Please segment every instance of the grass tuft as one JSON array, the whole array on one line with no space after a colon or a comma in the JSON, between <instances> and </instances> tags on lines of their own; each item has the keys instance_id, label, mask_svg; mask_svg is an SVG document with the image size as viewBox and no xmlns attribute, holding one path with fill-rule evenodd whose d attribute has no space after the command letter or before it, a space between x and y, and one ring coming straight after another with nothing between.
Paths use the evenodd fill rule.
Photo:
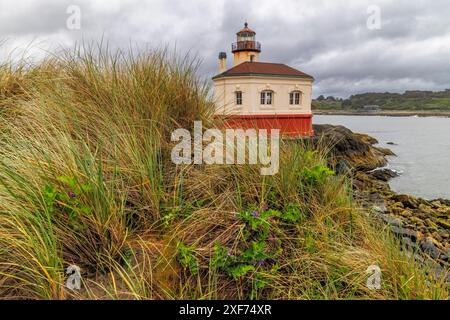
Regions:
<instances>
[{"instance_id":1,"label":"grass tuft","mask_svg":"<svg viewBox=\"0 0 450 320\"><path fill-rule=\"evenodd\" d=\"M170 160L171 146L170 135L177 127L192 130L194 120L202 120L205 127L220 127L207 86L197 75L198 64L194 58L180 57L167 51L141 52L113 52L104 46L95 47L83 46L48 58L36 65L0 65L0 297L4 299L371 299L448 299L448 288L443 279L435 277L430 268L409 258L389 232L372 221L353 199L350 177L335 174L326 163L327 146L315 149L306 141L282 141L280 153L280 173L274 176L261 176L258 166L175 166ZM82 288L79 292L65 288L65 268L74 264L81 268ZM382 290L372 291L366 287L366 268L376 263L382 270Z\"/></svg>"}]
</instances>

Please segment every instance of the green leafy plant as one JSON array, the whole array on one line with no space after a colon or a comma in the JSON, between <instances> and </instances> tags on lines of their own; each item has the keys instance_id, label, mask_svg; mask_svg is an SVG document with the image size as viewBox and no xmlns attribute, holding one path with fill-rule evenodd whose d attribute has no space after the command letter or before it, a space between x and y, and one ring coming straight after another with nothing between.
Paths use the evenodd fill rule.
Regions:
<instances>
[{"instance_id":1,"label":"green leafy plant","mask_svg":"<svg viewBox=\"0 0 450 320\"><path fill-rule=\"evenodd\" d=\"M161 220L164 227L170 227L171 224L178 219L183 218L189 217L193 212L202 208L205 204L203 200L194 200L182 199L178 205L163 203L160 204Z\"/></svg>"},{"instance_id":2,"label":"green leafy plant","mask_svg":"<svg viewBox=\"0 0 450 320\"><path fill-rule=\"evenodd\" d=\"M56 179L61 185L56 186L48 184L43 188L43 195L44 201L50 213L53 215L59 210L67 214L69 220L73 226L79 228L79 217L82 215L90 215L92 212L92 208L84 204L80 198L83 195L92 191L92 187L87 184L82 184L78 182L76 178L61 176Z\"/></svg>"},{"instance_id":3,"label":"green leafy plant","mask_svg":"<svg viewBox=\"0 0 450 320\"><path fill-rule=\"evenodd\" d=\"M329 176L331 176L335 175L335 172L327 167L328 166L321 165L317 165L312 168L312 169L305 167L302 172L303 179L308 183L314 185L318 184L323 184Z\"/></svg>"},{"instance_id":4,"label":"green leafy plant","mask_svg":"<svg viewBox=\"0 0 450 320\"><path fill-rule=\"evenodd\" d=\"M279 235L283 226L290 227L302 221L305 217L300 207L294 204L289 204L282 211L271 209L265 210L260 212L256 210L257 206L254 206L249 209L239 213L238 216L245 224L243 231L243 243L245 244L243 248L232 250L217 243L215 243L213 256L211 262L212 267L221 270L231 277L235 280L244 280L250 285L250 299L256 299L260 291L267 287L280 268L276 261L283 252Z\"/></svg>"},{"instance_id":5,"label":"green leafy plant","mask_svg":"<svg viewBox=\"0 0 450 320\"><path fill-rule=\"evenodd\" d=\"M195 249L193 246L189 246L180 241L177 243L178 261L184 269L187 269L193 275L197 275L199 271L199 264L197 259L195 256Z\"/></svg>"},{"instance_id":6,"label":"green leafy plant","mask_svg":"<svg viewBox=\"0 0 450 320\"><path fill-rule=\"evenodd\" d=\"M270 224L269 220L274 217L277 217L281 215L280 211L270 209L262 212L261 213L255 209L252 209L239 213L239 218L246 223L247 227L246 231L251 233L261 238L266 238L270 229ZM248 233L247 238L252 235Z\"/></svg>"},{"instance_id":7,"label":"green leafy plant","mask_svg":"<svg viewBox=\"0 0 450 320\"><path fill-rule=\"evenodd\" d=\"M284 215L279 211L271 209L261 212L251 209L239 213L239 218L245 223L245 227L243 231L245 247L233 251L217 243L214 245L214 254L211 262L213 267L223 271L235 280L243 280L249 284L251 288L250 293L250 298L255 299L259 291L263 289L270 283L269 276L278 271L278 267L275 262L277 257L282 253L281 243L276 241L277 227L273 226L280 220L280 217Z\"/></svg>"},{"instance_id":8,"label":"green leafy plant","mask_svg":"<svg viewBox=\"0 0 450 320\"><path fill-rule=\"evenodd\" d=\"M298 205L292 204L288 204L283 213L280 217L286 223L290 224L294 224L302 221L305 217L305 216L301 209Z\"/></svg>"}]
</instances>

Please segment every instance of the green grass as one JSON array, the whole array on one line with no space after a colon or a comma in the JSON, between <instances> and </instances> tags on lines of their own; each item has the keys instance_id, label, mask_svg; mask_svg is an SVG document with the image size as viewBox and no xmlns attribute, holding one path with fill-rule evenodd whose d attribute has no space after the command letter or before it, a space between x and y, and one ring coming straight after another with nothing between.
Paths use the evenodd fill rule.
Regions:
<instances>
[{"instance_id":1,"label":"green grass","mask_svg":"<svg viewBox=\"0 0 450 320\"><path fill-rule=\"evenodd\" d=\"M175 166L170 160L171 147L170 134L176 128L193 128L193 120L202 120L205 127L220 127L221 123L214 116L208 86L197 77L195 60L166 52L134 53L111 52L102 47L94 49L86 47L56 55L36 65L11 67L7 64L0 68L1 106L0 123L0 298L49 299L424 299L448 299L448 288L443 279L433 277L427 265L420 265L406 256L389 232L371 220L353 199L350 177L335 175L327 166L327 146L314 148L307 142L283 141L281 147L279 175L261 176L258 166ZM83 283L81 291L70 291L65 286L65 268L73 263L81 267ZM377 292L366 287L366 268L377 263L383 271L383 288Z\"/></svg>"},{"instance_id":2,"label":"green grass","mask_svg":"<svg viewBox=\"0 0 450 320\"><path fill-rule=\"evenodd\" d=\"M315 110L340 110L344 107L342 107L342 103L339 101L320 101L314 100L312 103L312 109Z\"/></svg>"}]
</instances>

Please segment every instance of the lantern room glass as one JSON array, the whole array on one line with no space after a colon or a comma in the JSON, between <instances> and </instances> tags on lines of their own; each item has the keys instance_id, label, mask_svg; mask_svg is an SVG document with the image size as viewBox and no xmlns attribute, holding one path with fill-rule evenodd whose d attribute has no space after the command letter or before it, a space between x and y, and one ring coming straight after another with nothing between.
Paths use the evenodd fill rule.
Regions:
<instances>
[{"instance_id":1,"label":"lantern room glass","mask_svg":"<svg viewBox=\"0 0 450 320\"><path fill-rule=\"evenodd\" d=\"M246 33L242 33L238 34L237 39L238 42L245 41L255 41L255 34L251 33L250 33L244 32Z\"/></svg>"}]
</instances>

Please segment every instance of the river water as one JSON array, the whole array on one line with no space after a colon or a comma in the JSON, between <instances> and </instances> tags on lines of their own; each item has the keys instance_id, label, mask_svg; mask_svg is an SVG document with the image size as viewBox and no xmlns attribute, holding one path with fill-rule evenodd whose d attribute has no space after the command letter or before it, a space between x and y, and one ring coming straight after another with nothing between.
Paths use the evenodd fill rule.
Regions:
<instances>
[{"instance_id":1,"label":"river water","mask_svg":"<svg viewBox=\"0 0 450 320\"><path fill-rule=\"evenodd\" d=\"M428 117L399 117L365 116L338 116L316 115L313 120L315 124L325 124L342 125L356 132L365 133L375 137L379 142L379 146L389 148L398 156L389 158L389 168L399 171L401 175L390 182L391 187L395 192L413 195L428 199L445 198L450 200L450 118ZM391 146L387 143L392 142L396 144Z\"/></svg>"}]
</instances>

